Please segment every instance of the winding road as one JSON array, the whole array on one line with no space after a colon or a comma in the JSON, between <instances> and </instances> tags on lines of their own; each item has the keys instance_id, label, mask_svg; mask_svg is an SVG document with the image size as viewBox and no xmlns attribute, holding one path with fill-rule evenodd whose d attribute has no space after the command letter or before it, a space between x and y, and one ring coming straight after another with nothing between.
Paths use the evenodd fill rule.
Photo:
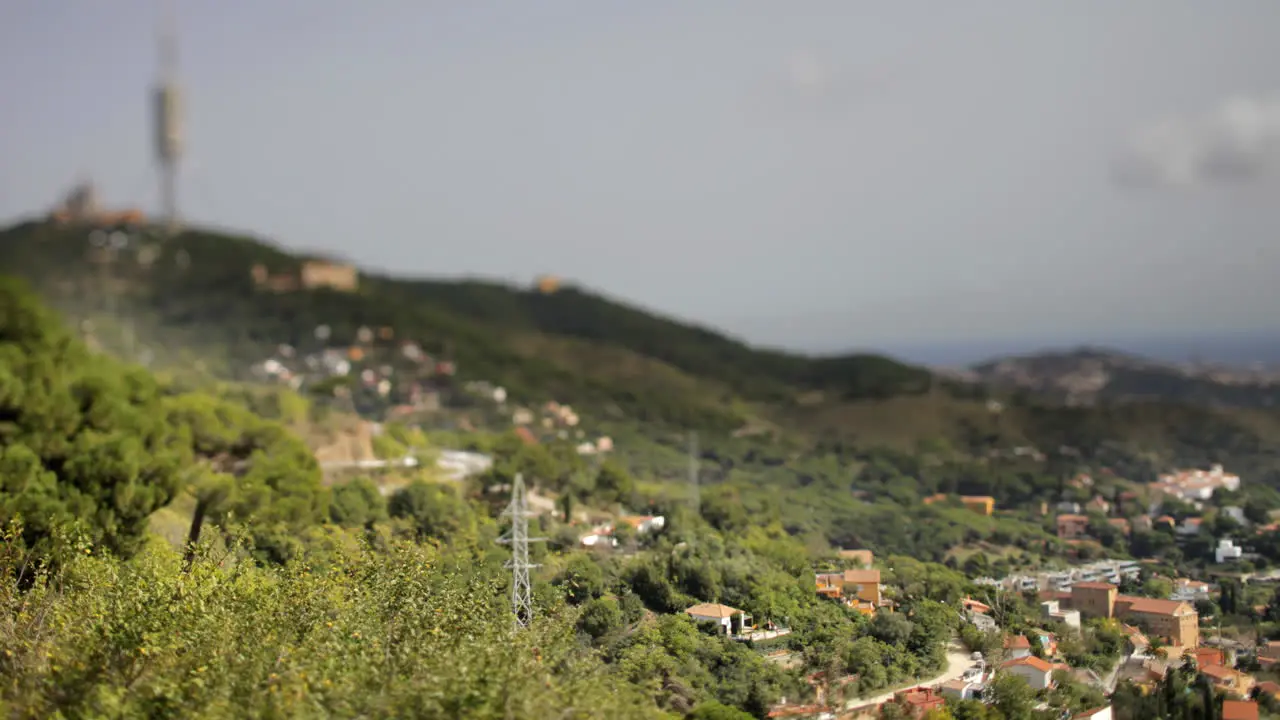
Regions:
<instances>
[{"instance_id":1,"label":"winding road","mask_svg":"<svg viewBox=\"0 0 1280 720\"><path fill-rule=\"evenodd\" d=\"M969 654L957 645L949 644L946 658L947 666L943 672L932 678L921 680L907 687L932 686L948 682L960 678L974 663ZM845 703L845 710L870 705L878 705L891 700L897 692L901 692L905 687L897 690L887 692L868 698L859 698L850 700Z\"/></svg>"}]
</instances>

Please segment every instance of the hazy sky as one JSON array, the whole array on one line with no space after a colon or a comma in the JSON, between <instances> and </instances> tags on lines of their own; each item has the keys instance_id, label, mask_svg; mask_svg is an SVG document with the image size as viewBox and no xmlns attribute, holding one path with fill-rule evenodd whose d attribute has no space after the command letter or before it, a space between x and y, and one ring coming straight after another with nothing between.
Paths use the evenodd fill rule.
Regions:
<instances>
[{"instance_id":1,"label":"hazy sky","mask_svg":"<svg viewBox=\"0 0 1280 720\"><path fill-rule=\"evenodd\" d=\"M330 251L397 274L480 275L522 281L548 271L652 308L718 325L759 342L820 349L1018 337L1034 344L1145 334L1280 328L1280 1L911 2L716 0L465 0L178 0L189 151L181 196L194 220L250 230L293 248ZM91 174L110 203L157 206L147 99L155 73L156 0L4 0L0 28L0 220L45 210L79 174Z\"/></svg>"}]
</instances>

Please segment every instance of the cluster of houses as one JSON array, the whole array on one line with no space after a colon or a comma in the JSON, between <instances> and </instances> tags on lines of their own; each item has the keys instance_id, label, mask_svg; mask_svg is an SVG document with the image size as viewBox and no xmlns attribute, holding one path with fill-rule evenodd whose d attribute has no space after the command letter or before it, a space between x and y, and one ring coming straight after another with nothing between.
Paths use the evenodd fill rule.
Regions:
<instances>
[{"instance_id":1,"label":"cluster of houses","mask_svg":"<svg viewBox=\"0 0 1280 720\"><path fill-rule=\"evenodd\" d=\"M1161 475L1156 482L1149 484L1150 489L1172 496L1201 508L1203 502L1209 500L1217 490L1238 491L1240 484L1240 476L1225 472L1221 465L1213 465L1209 470L1189 469Z\"/></svg>"},{"instance_id":2,"label":"cluster of houses","mask_svg":"<svg viewBox=\"0 0 1280 720\"><path fill-rule=\"evenodd\" d=\"M389 417L438 408L440 399L436 380L453 376L456 372L455 363L429 355L415 341L397 340L392 327L359 327L354 344L337 346L328 345L333 331L326 325L319 325L314 332L319 349L304 353L290 344L280 344L273 355L255 364L250 370L261 379L286 385L296 390L337 378L352 378L356 388L387 403ZM335 388L335 395L349 395L350 391L346 385Z\"/></svg>"},{"instance_id":3,"label":"cluster of houses","mask_svg":"<svg viewBox=\"0 0 1280 720\"><path fill-rule=\"evenodd\" d=\"M537 444L539 436L577 441L576 450L580 455L596 455L613 451L613 440L607 436L590 439L581 425L581 418L569 405L551 401L538 408L519 407L509 408L507 389L485 381L470 381L459 386L450 381L458 372L454 362L432 356L414 341L397 338L395 328L388 327L359 327L351 345L329 345L333 332L328 325L319 325L314 332L316 342L324 347L305 353L289 344L280 344L274 354L253 365L250 371L261 380L282 384L297 390L341 378L351 378L354 383L334 386L335 397L352 397L352 386L362 397L374 399L389 420L402 420L418 414L440 410L442 393L445 387L490 405L496 413L506 413L519 436L527 443Z\"/></svg>"},{"instance_id":4,"label":"cluster of houses","mask_svg":"<svg viewBox=\"0 0 1280 720\"><path fill-rule=\"evenodd\" d=\"M599 524L593 527L579 538L579 544L584 547L591 548L618 548L619 542L615 536L617 524L621 524L631 527L637 536L645 535L662 530L665 526L665 516L621 516L614 522Z\"/></svg>"},{"instance_id":5,"label":"cluster of houses","mask_svg":"<svg viewBox=\"0 0 1280 720\"><path fill-rule=\"evenodd\" d=\"M575 449L579 455L589 456L612 452L614 443L609 436L600 436L594 440L586 439L586 434L580 427L581 419L571 406L554 401L548 401L538 410L525 407L516 408L512 414L512 423L522 437L534 437L531 428L540 428L541 432L549 433L560 439L574 438L579 441Z\"/></svg>"},{"instance_id":6,"label":"cluster of houses","mask_svg":"<svg viewBox=\"0 0 1280 720\"><path fill-rule=\"evenodd\" d=\"M1118 583L1137 577L1141 567L1138 561L1105 560L1063 571L980 582L1038 595L1040 618L1056 631L1035 628L1006 635L996 657L985 658L977 652L963 671L927 685L909 688L856 707L857 700L842 704L826 697L857 678L827 684L819 672L808 679L817 690L816 702L804 705L782 703L771 710L770 718L875 718L887 702L917 719L944 706L948 700L984 699L984 691L997 672L1019 677L1035 690L1053 689L1060 673L1109 694L1122 679L1150 691L1170 670L1193 662L1196 671L1227 697L1222 708L1224 720L1255 720L1260 716L1257 702L1248 698L1261 691L1280 700L1280 684L1263 681L1234 667L1236 659L1232 650L1201 646L1200 619L1194 601L1210 597L1209 584L1191 579L1176 579L1168 599L1121 594ZM870 550L842 550L842 558L859 568L815 574L815 592L869 614L892 604L887 600ZM1102 675L1087 668L1072 667L1059 650L1059 633L1080 633L1084 619L1103 618L1117 622L1126 640L1122 656L1114 671ZM719 605L699 604L686 612L701 622L718 623L729 636L745 640L755 631L747 614ZM963 618L984 631L1001 632L994 608L967 596L961 604ZM1264 670L1280 670L1280 640L1258 647L1257 660ZM1071 716L1075 720L1111 720L1110 704Z\"/></svg>"},{"instance_id":7,"label":"cluster of houses","mask_svg":"<svg viewBox=\"0 0 1280 720\"><path fill-rule=\"evenodd\" d=\"M1181 537L1192 537L1202 533L1203 517L1191 515L1179 521L1169 514L1159 514L1162 498L1171 498L1187 504L1199 511L1204 509L1204 502L1211 499L1217 490L1236 491L1240 488L1240 476L1225 472L1221 465L1214 465L1209 470L1191 469L1165 474L1147 486L1150 503L1141 514L1125 516L1122 510L1141 506L1142 498L1134 490L1120 493L1115 504L1097 495L1083 504L1070 501L1059 502L1054 508L1058 513L1055 518L1057 537L1073 546L1094 541L1094 519L1099 518L1122 535L1128 536L1136 532L1164 530ZM1231 538L1220 538L1212 552L1214 562L1220 564L1242 559L1245 555L1244 549ZM1248 523L1241 508L1229 506L1219 510L1242 527ZM1083 473L1070 481L1071 486L1080 489L1092 488L1093 480ZM1049 513L1048 503L1043 503L1041 513Z\"/></svg>"},{"instance_id":8,"label":"cluster of houses","mask_svg":"<svg viewBox=\"0 0 1280 720\"><path fill-rule=\"evenodd\" d=\"M1103 581L1118 584L1126 579L1137 580L1141 572L1141 562L1134 560L1121 560L1105 559L1063 570L1049 571L1032 574L1020 574L1010 575L1000 580L986 577L975 579L976 584L1000 587L1015 592L1037 592L1043 590L1069 590L1072 585L1078 582Z\"/></svg>"}]
</instances>

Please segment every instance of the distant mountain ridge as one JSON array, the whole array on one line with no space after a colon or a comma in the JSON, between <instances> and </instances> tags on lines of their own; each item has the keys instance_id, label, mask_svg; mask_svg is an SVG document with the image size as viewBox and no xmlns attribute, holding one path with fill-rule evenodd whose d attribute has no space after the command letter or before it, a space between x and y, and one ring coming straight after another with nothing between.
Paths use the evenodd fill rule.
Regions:
<instances>
[{"instance_id":1,"label":"distant mountain ridge","mask_svg":"<svg viewBox=\"0 0 1280 720\"><path fill-rule=\"evenodd\" d=\"M1263 368L1234 368L1218 365L1196 365L1164 362L1105 348L1084 346L1070 350L1050 351L992 359L955 373L953 377L1007 389L1020 389L1034 392L1071 405L1091 405L1103 402L1127 402L1154 398L1215 406L1250 407L1270 407L1280 403L1280 373Z\"/></svg>"}]
</instances>

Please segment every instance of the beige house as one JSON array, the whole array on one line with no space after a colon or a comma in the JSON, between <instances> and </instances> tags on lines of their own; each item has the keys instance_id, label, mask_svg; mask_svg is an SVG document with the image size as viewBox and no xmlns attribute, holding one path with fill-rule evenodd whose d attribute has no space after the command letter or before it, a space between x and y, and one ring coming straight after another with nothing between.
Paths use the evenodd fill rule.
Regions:
<instances>
[{"instance_id":1,"label":"beige house","mask_svg":"<svg viewBox=\"0 0 1280 720\"><path fill-rule=\"evenodd\" d=\"M738 634L751 629L751 617L741 610L720 604L712 603L700 603L684 610L686 614L697 622L715 623L728 635Z\"/></svg>"}]
</instances>

